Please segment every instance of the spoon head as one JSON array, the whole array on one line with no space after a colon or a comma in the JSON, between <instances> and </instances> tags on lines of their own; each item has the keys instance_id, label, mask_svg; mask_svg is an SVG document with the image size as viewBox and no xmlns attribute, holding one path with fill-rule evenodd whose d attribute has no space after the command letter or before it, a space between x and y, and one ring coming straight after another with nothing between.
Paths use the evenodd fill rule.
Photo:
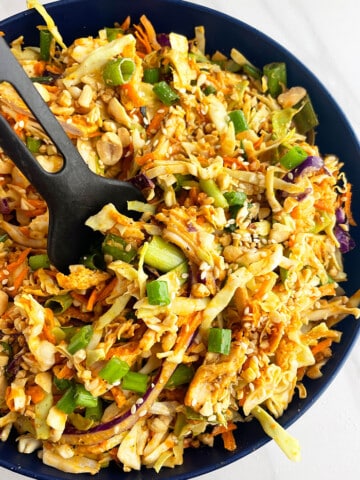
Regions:
<instances>
[{"instance_id":1,"label":"spoon head","mask_svg":"<svg viewBox=\"0 0 360 480\"><path fill-rule=\"evenodd\" d=\"M138 212L128 211L127 202L133 200L145 201L142 192L129 183L94 175L91 179L87 181L77 193L63 195L59 192L55 192L48 203L49 209L48 255L51 263L60 271L67 273L70 265L79 263L81 257L89 252L92 246L99 242L101 232L95 232L85 225L86 220L91 216L97 213L107 204L112 203L119 212L136 220L139 216Z\"/></svg>"}]
</instances>

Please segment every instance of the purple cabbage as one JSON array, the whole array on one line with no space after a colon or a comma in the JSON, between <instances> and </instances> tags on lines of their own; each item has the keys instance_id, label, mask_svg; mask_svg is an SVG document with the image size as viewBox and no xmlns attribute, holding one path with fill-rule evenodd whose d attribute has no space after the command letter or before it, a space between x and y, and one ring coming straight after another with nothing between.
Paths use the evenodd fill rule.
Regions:
<instances>
[{"instance_id":1,"label":"purple cabbage","mask_svg":"<svg viewBox=\"0 0 360 480\"><path fill-rule=\"evenodd\" d=\"M324 162L322 158L318 156L308 156L302 163L288 172L283 178L285 181L293 183L299 176L306 175L310 173L319 171L320 169L324 168Z\"/></svg>"},{"instance_id":2,"label":"purple cabbage","mask_svg":"<svg viewBox=\"0 0 360 480\"><path fill-rule=\"evenodd\" d=\"M151 190L155 188L155 183L144 174L140 173L128 180L129 182L130 183L141 191L146 191Z\"/></svg>"},{"instance_id":3,"label":"purple cabbage","mask_svg":"<svg viewBox=\"0 0 360 480\"><path fill-rule=\"evenodd\" d=\"M353 239L350 235L348 231L344 230L340 225L336 225L334 228L334 234L339 243L339 248L340 252L344 254L349 252L350 251L355 248L356 245L354 240Z\"/></svg>"},{"instance_id":4,"label":"purple cabbage","mask_svg":"<svg viewBox=\"0 0 360 480\"><path fill-rule=\"evenodd\" d=\"M0 213L4 215L8 215L11 211L8 201L6 198L2 198L1 200L0 198Z\"/></svg>"},{"instance_id":5,"label":"purple cabbage","mask_svg":"<svg viewBox=\"0 0 360 480\"><path fill-rule=\"evenodd\" d=\"M156 38L157 38L158 43L163 47L169 47L171 46L170 43L169 35L165 33L159 33Z\"/></svg>"}]
</instances>

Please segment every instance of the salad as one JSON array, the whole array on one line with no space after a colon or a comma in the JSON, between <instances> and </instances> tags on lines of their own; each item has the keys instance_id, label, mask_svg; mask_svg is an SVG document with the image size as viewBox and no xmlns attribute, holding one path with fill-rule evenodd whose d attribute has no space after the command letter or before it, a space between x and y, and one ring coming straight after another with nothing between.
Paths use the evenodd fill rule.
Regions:
<instances>
[{"instance_id":1,"label":"salad","mask_svg":"<svg viewBox=\"0 0 360 480\"><path fill-rule=\"evenodd\" d=\"M5 442L15 430L20 453L36 452L45 464L70 473L96 473L115 461L124 471L181 466L185 449L222 442L227 451L237 449L234 431L250 420L257 421L293 461L300 458L300 445L277 422L295 395L306 398L305 376L316 379L332 354L332 344L342 339L335 325L349 315L360 316L360 291L347 298L340 286L346 279L341 256L355 247L348 229L355 224L351 212L351 184L346 180L339 157L321 154L313 139L318 120L309 96L302 86L287 86L286 65L280 62L255 67L235 46L228 55L206 51L206 32L202 26L195 26L193 39L175 32L157 32L146 15L135 22L130 18L101 29L95 37L77 38L66 46L55 24L39 1L28 0L28 8L36 8L46 23L39 27L39 46L26 46L22 36L12 42L11 49L79 151L89 168L99 175L129 181L143 192L145 202L128 202L129 216L120 213L109 203L85 222L100 238L67 272L60 272L50 263L46 253L48 213L45 201L0 148L0 439ZM0 83L0 111L46 171L61 169L62 157L11 85Z\"/></svg>"}]
</instances>

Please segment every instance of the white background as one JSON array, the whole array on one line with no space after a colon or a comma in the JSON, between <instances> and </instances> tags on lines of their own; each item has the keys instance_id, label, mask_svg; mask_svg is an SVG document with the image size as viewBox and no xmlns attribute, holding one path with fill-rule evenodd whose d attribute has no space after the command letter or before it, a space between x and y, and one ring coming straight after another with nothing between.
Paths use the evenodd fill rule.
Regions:
<instances>
[{"instance_id":1,"label":"white background","mask_svg":"<svg viewBox=\"0 0 360 480\"><path fill-rule=\"evenodd\" d=\"M241 19L272 37L293 53L320 79L340 105L348 118L356 134L360 139L360 4L359 0L194 0L193 3L202 4ZM201 480L241 479L270 480L336 480L360 480L360 341L358 341L345 365L327 390L311 409L288 430L298 438L302 446L302 459L300 463L291 463L272 442L245 458L216 472L202 476ZM26 4L25 0L0 0L0 19L23 10ZM0 468L0 478L6 480L26 480L22 476Z\"/></svg>"}]
</instances>

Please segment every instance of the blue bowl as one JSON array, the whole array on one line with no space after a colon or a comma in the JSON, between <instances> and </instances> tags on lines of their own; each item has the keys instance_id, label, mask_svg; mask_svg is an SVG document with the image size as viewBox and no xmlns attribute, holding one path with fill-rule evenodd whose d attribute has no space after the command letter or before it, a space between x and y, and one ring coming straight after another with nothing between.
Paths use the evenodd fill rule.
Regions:
<instances>
[{"instance_id":1,"label":"blue bowl","mask_svg":"<svg viewBox=\"0 0 360 480\"><path fill-rule=\"evenodd\" d=\"M360 173L360 146L346 118L334 100L315 76L288 51L265 35L244 23L219 12L179 0L73 0L65 0L48 5L47 9L54 19L65 41L69 43L77 37L94 34L101 28L122 20L129 14L135 22L145 13L153 23L157 32L175 31L193 37L195 25L205 25L208 52L219 50L228 55L232 46L238 49L254 64L260 66L273 61L283 61L287 63L288 85L303 85L309 92L320 122L316 135L316 141L322 154L332 153L339 156L345 165L344 169L350 182L359 185ZM270 441L256 421L242 424L235 434L238 447L234 452L224 451L221 442L210 449L205 447L186 451L183 465L172 470L164 469L157 475L154 471L145 469L140 472L124 473L114 465L93 476L94 480L148 480L158 479L184 480L210 472L242 458ZM351 316L338 325L343 334L341 343L334 346L332 357L323 369L323 377L314 381L306 380L308 395L303 401L296 397L279 421L286 428L296 420L311 406L330 383L343 364L355 341L360 328L360 323ZM74 480L75 476L44 466L35 455L18 454L14 437L6 443L0 443L0 466L24 475L41 480ZM26 11L0 22L0 30L5 31L7 42L23 34L27 44L37 44L39 16L35 11ZM347 296L353 294L359 286L358 267L360 263L360 248L356 248L345 256L345 270L349 273L345 287ZM353 212L360 211L360 188L355 188L353 195ZM360 228L353 228L352 236L360 247ZM89 480L89 475L81 474L76 476L76 480Z\"/></svg>"}]
</instances>

